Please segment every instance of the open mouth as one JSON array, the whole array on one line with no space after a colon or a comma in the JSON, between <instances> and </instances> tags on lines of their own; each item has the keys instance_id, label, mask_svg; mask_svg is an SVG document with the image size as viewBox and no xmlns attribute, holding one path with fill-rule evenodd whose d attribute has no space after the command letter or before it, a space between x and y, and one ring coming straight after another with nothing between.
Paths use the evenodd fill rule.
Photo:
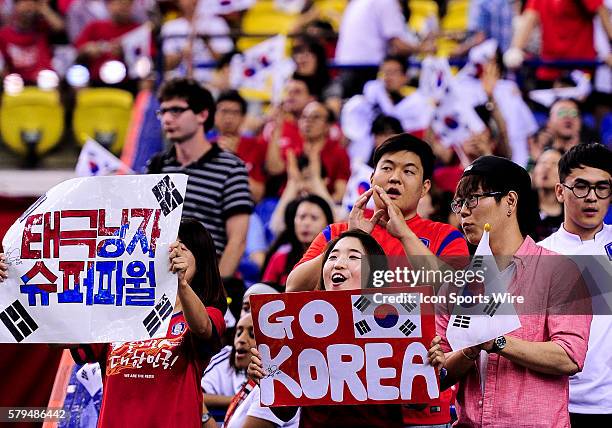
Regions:
<instances>
[{"instance_id":1,"label":"open mouth","mask_svg":"<svg viewBox=\"0 0 612 428\"><path fill-rule=\"evenodd\" d=\"M392 187L391 187L386 190L387 196L388 194L390 198L395 199L401 196L401 193L398 188Z\"/></svg>"},{"instance_id":2,"label":"open mouth","mask_svg":"<svg viewBox=\"0 0 612 428\"><path fill-rule=\"evenodd\" d=\"M334 273L331 278L333 285L339 285L345 282L347 279L345 276L340 273Z\"/></svg>"},{"instance_id":3,"label":"open mouth","mask_svg":"<svg viewBox=\"0 0 612 428\"><path fill-rule=\"evenodd\" d=\"M247 349L241 348L236 348L236 356L239 357L243 357L247 356L249 352Z\"/></svg>"}]
</instances>

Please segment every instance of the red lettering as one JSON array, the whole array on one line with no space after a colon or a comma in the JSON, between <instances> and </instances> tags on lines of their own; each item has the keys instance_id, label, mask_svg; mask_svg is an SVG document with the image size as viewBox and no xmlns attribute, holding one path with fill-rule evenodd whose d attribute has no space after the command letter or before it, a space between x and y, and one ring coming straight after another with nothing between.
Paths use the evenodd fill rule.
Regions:
<instances>
[{"instance_id":1,"label":"red lettering","mask_svg":"<svg viewBox=\"0 0 612 428\"><path fill-rule=\"evenodd\" d=\"M129 220L128 216L129 210L127 209L123 209L122 212L121 226L117 227L107 226L106 223L106 209L99 209L98 226L98 236L119 236L120 227L129 227Z\"/></svg>"},{"instance_id":2,"label":"red lettering","mask_svg":"<svg viewBox=\"0 0 612 428\"><path fill-rule=\"evenodd\" d=\"M155 215L152 228L150 244L149 248L150 248L149 256L154 258L156 249L156 240L160 237L161 231L159 227L159 222L161 211L161 209L155 209Z\"/></svg>"},{"instance_id":3,"label":"red lettering","mask_svg":"<svg viewBox=\"0 0 612 428\"><path fill-rule=\"evenodd\" d=\"M64 272L63 277L63 290L65 291L70 290L69 283L69 277L74 277L73 282L76 288L81 284L80 275L84 268L85 262L83 261L59 261L59 267L60 271Z\"/></svg>"},{"instance_id":4,"label":"red lettering","mask_svg":"<svg viewBox=\"0 0 612 428\"><path fill-rule=\"evenodd\" d=\"M22 237L21 254L22 259L41 259L41 250L31 250L31 243L37 243L41 242L42 237L42 233L33 233L32 230L33 226L40 225L43 223L43 214L34 214L36 215L31 215L27 218Z\"/></svg>"},{"instance_id":5,"label":"red lettering","mask_svg":"<svg viewBox=\"0 0 612 428\"><path fill-rule=\"evenodd\" d=\"M57 211L53 212L45 212L44 217L43 249L43 258L55 258L59 257L60 226L60 212ZM53 222L54 228L51 224L51 214L53 214ZM51 241L53 245L51 249Z\"/></svg>"}]
</instances>

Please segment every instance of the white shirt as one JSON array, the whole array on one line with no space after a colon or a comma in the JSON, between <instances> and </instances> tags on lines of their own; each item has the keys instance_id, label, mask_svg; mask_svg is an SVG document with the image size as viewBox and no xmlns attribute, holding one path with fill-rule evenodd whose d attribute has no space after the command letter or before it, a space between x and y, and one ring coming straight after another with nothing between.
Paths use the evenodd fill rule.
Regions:
<instances>
[{"instance_id":1,"label":"white shirt","mask_svg":"<svg viewBox=\"0 0 612 428\"><path fill-rule=\"evenodd\" d=\"M300 410L299 409L294 417L286 423L274 415L270 408L261 406L260 401L260 389L257 385L242 403L237 407L228 424L224 428L240 428L243 426L247 416L250 416L269 421L280 427L289 428L297 428L299 425Z\"/></svg>"},{"instance_id":2,"label":"white shirt","mask_svg":"<svg viewBox=\"0 0 612 428\"><path fill-rule=\"evenodd\" d=\"M228 363L231 353L232 346L225 346L219 353L212 357L207 368L205 369L201 384L204 393L217 395L230 396L234 396L239 390L246 379L246 375L244 371L238 371Z\"/></svg>"},{"instance_id":3,"label":"white shirt","mask_svg":"<svg viewBox=\"0 0 612 428\"><path fill-rule=\"evenodd\" d=\"M612 352L610 346L612 342L612 315L594 315L591 326L587 355L582 372L570 377L570 392L569 411L573 413L588 414L612 414ZM554 233L537 244L553 251L567 255L585 255L606 256L612 265L612 225L604 224L602 230L595 235L594 240L582 241L579 236L567 232L563 225ZM603 302L604 296L595 295L592 302L595 307ZM612 290L612 283L604 280L605 284L598 282L598 287L607 286L608 290ZM580 265L583 260L575 257L576 264ZM605 262L606 258L598 257L598 261ZM612 268L607 270L612 273Z\"/></svg>"},{"instance_id":4,"label":"white shirt","mask_svg":"<svg viewBox=\"0 0 612 428\"><path fill-rule=\"evenodd\" d=\"M335 60L341 64L379 64L385 57L387 50L387 45L390 40L396 37L410 43L416 43L416 37L409 31L402 15L398 0L353 0L347 5L341 22Z\"/></svg>"},{"instance_id":5,"label":"white shirt","mask_svg":"<svg viewBox=\"0 0 612 428\"><path fill-rule=\"evenodd\" d=\"M188 36L192 31L191 23L185 18L181 17L167 22L162 26L161 33L163 39L162 50L165 55L181 53L187 44ZM193 55L193 73L195 79L201 82L208 82L212 77L212 69L208 68L199 68L195 66L199 63L208 63L214 61L214 57L201 38L195 38L192 49ZM224 19L216 16L200 16L196 21L196 34L219 35L229 34L230 30ZM210 39L210 45L216 53L221 54L230 52L233 48L233 43L230 37L215 37ZM186 70L187 64L183 61L179 66L170 73L172 76L184 75ZM173 37L167 38L170 36L183 36L181 37Z\"/></svg>"}]
</instances>

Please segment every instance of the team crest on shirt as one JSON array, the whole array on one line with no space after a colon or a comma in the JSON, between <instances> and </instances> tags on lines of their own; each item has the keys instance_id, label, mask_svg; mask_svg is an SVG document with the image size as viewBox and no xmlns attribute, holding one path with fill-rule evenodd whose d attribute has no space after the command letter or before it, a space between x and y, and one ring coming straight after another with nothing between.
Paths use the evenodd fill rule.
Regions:
<instances>
[{"instance_id":1,"label":"team crest on shirt","mask_svg":"<svg viewBox=\"0 0 612 428\"><path fill-rule=\"evenodd\" d=\"M426 238L421 238L423 237L419 238L424 245L428 248L430 247L430 240Z\"/></svg>"},{"instance_id":2,"label":"team crest on shirt","mask_svg":"<svg viewBox=\"0 0 612 428\"><path fill-rule=\"evenodd\" d=\"M611 262L612 260L612 242L610 242L604 246L604 248L608 257Z\"/></svg>"},{"instance_id":3,"label":"team crest on shirt","mask_svg":"<svg viewBox=\"0 0 612 428\"><path fill-rule=\"evenodd\" d=\"M171 330L171 335L176 336L180 335L185 329L185 323L183 322L179 322L174 325L173 326Z\"/></svg>"}]
</instances>

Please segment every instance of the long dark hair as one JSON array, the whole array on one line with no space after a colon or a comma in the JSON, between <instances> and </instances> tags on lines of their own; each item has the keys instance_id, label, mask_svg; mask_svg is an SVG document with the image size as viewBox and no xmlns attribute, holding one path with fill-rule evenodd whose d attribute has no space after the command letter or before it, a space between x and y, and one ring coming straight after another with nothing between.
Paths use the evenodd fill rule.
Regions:
<instances>
[{"instance_id":1,"label":"long dark hair","mask_svg":"<svg viewBox=\"0 0 612 428\"><path fill-rule=\"evenodd\" d=\"M333 223L333 213L328 203L319 196L310 194L303 197L295 199L288 204L285 210L284 221L285 219L285 229L276 239L268 251L264 262L262 266L262 275L267 267L272 256L282 245L289 244L291 248L288 254L284 269L285 274L290 272L295 265L300 260L304 253L304 246L299 240L295 231L295 219L298 208L303 202L309 202L319 206L325 215L327 224Z\"/></svg>"},{"instance_id":2,"label":"long dark hair","mask_svg":"<svg viewBox=\"0 0 612 428\"><path fill-rule=\"evenodd\" d=\"M214 242L208 231L199 221L189 218L185 218L181 221L178 233L179 239L193 253L196 263L196 271L193 279L191 283L191 287L205 306L212 306L225 313L227 306L227 300L225 291L219 271L216 252Z\"/></svg>"},{"instance_id":3,"label":"long dark hair","mask_svg":"<svg viewBox=\"0 0 612 428\"><path fill-rule=\"evenodd\" d=\"M295 74L308 81L309 87L311 90L311 95L315 95L319 99L322 97L324 89L328 86L331 80L329 70L327 64L327 59L325 49L319 42L317 39L306 34L302 34L294 37L294 46L297 44L301 44L305 49L313 54L316 58L317 64L314 75L308 76L300 74L296 72Z\"/></svg>"},{"instance_id":4,"label":"long dark hair","mask_svg":"<svg viewBox=\"0 0 612 428\"><path fill-rule=\"evenodd\" d=\"M365 250L369 267L369 275L365 284L365 288L373 288L373 276L375 271L388 271L388 265L386 255L379 243L370 235L359 229L351 229L344 232L328 243L326 250L324 254L319 282L317 289L324 290L323 271L323 266L329 257L331 252L340 240L347 237L353 237L359 239Z\"/></svg>"}]
</instances>

